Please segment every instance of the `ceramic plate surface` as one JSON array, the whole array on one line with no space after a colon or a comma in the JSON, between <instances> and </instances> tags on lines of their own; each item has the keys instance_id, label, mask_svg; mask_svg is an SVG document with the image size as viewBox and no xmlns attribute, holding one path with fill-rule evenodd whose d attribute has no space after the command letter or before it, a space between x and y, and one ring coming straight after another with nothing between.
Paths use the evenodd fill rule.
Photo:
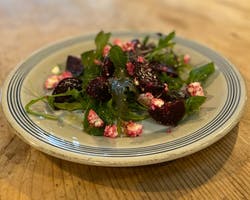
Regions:
<instances>
[{"instance_id":1,"label":"ceramic plate surface","mask_svg":"<svg viewBox=\"0 0 250 200\"><path fill-rule=\"evenodd\" d=\"M200 150L210 145L220 139L232 129L240 119L246 100L246 91L244 82L241 76L237 70L230 62L214 51L210 49L192 41L177 37L175 40L177 44L175 48L176 52L181 54L188 53L191 57L191 64L197 66L212 61L215 63L216 71L209 79L206 83L205 88L208 97L200 112L181 121L178 126L172 129L171 133L167 133L167 127L156 124L153 120L147 120L143 122L144 128L143 136L134 138L123 137L114 139L103 137L97 137L86 134L82 129L82 117L80 113L71 113L65 112L59 113L62 117L60 121L48 120L29 115L25 111L24 106L32 99L44 95L43 85L51 70L53 65L65 63L67 55L74 55L78 56L83 52L94 48L94 35L90 36L81 36L65 40L54 44L37 51L13 70L7 78L3 87L2 94L2 107L7 119L12 127L16 130L17 135L30 145L50 155L75 162L93 165L108 166L133 166L144 165L162 162L182 157ZM122 33L113 34L113 38L120 38L125 41L135 38L141 38L146 34ZM43 111L48 109L44 103L35 104L36 109Z\"/></svg>"}]
</instances>

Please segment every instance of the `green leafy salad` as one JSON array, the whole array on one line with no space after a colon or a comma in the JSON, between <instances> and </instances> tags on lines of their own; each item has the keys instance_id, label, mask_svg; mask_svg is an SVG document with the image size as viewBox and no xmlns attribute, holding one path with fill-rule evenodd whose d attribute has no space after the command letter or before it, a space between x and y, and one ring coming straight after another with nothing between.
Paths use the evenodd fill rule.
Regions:
<instances>
[{"instance_id":1,"label":"green leafy salad","mask_svg":"<svg viewBox=\"0 0 250 200\"><path fill-rule=\"evenodd\" d=\"M175 43L173 40L175 36L175 31L166 35L158 34L154 38L147 36L142 39L134 39L130 41L122 41L118 38L111 41L111 33L107 33L100 31L95 38L95 49L89 50L82 53L79 57L71 55L68 56L64 68L57 66L51 68L51 75L45 80L44 87L49 94L36 99L31 100L25 107L27 113L53 120L59 119L56 113L59 110L65 110L70 111L81 110L84 114L82 121L84 131L90 135L112 137L124 136L133 137L140 136L143 132L142 120L151 118L157 123L171 127L177 126L180 121L185 117L199 111L200 107L206 100L205 92L203 87L206 80L215 70L213 62L200 66L192 66L190 60L192 59L189 54L180 55L176 53L174 49ZM54 112L49 114L38 111L31 106L39 101L45 101Z\"/></svg>"}]
</instances>

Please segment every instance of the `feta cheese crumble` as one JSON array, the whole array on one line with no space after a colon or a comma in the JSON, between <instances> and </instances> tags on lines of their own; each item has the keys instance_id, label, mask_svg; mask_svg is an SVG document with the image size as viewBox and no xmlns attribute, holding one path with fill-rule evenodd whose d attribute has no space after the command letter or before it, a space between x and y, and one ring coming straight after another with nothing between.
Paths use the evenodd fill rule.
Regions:
<instances>
[{"instance_id":1,"label":"feta cheese crumble","mask_svg":"<svg viewBox=\"0 0 250 200\"><path fill-rule=\"evenodd\" d=\"M164 101L162 99L158 98L153 98L151 101L151 109L154 110L157 108L161 108L164 104Z\"/></svg>"},{"instance_id":2,"label":"feta cheese crumble","mask_svg":"<svg viewBox=\"0 0 250 200\"><path fill-rule=\"evenodd\" d=\"M102 127L104 125L104 121L100 118L94 110L90 109L87 117L88 121L90 125L91 126L95 127L99 128L97 127Z\"/></svg>"},{"instance_id":3,"label":"feta cheese crumble","mask_svg":"<svg viewBox=\"0 0 250 200\"><path fill-rule=\"evenodd\" d=\"M200 83L201 82L192 82L194 83L191 83L187 86L187 90L190 95L193 96L204 96L204 92L202 87Z\"/></svg>"},{"instance_id":4,"label":"feta cheese crumble","mask_svg":"<svg viewBox=\"0 0 250 200\"><path fill-rule=\"evenodd\" d=\"M117 126L115 125L107 125L104 130L104 136L112 138L114 138L118 136Z\"/></svg>"},{"instance_id":5,"label":"feta cheese crumble","mask_svg":"<svg viewBox=\"0 0 250 200\"><path fill-rule=\"evenodd\" d=\"M125 127L125 132L128 136L133 137L134 137L138 136L142 134L143 126L140 124L136 123L132 121L131 121L127 123Z\"/></svg>"}]
</instances>

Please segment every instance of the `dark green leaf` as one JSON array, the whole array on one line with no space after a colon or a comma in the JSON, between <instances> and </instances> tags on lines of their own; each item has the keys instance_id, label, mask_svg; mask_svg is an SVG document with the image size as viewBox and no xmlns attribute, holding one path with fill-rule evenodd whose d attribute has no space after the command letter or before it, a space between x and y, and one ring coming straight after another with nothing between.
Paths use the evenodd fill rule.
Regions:
<instances>
[{"instance_id":1,"label":"dark green leaf","mask_svg":"<svg viewBox=\"0 0 250 200\"><path fill-rule=\"evenodd\" d=\"M57 108L63 110L73 111L74 110L79 110L84 109L84 107L81 103L77 102L71 102L73 103L65 102L63 103L54 103L53 105Z\"/></svg>"},{"instance_id":2,"label":"dark green leaf","mask_svg":"<svg viewBox=\"0 0 250 200\"><path fill-rule=\"evenodd\" d=\"M182 62L183 63L179 63L181 64L176 68L179 76L182 80L186 82L188 80L190 71L193 69L193 66L189 64L186 64Z\"/></svg>"},{"instance_id":3,"label":"dark green leaf","mask_svg":"<svg viewBox=\"0 0 250 200\"><path fill-rule=\"evenodd\" d=\"M65 96L71 95L69 96L72 96L76 101L80 96L80 91L79 91L75 89L70 89L72 90L69 90L63 94L60 95ZM53 96L55 96L54 94Z\"/></svg>"},{"instance_id":4,"label":"dark green leaf","mask_svg":"<svg viewBox=\"0 0 250 200\"><path fill-rule=\"evenodd\" d=\"M97 58L96 51L92 50L88 51L87 51L81 54L82 63L84 67L84 71L87 67L88 68L91 66L95 65L94 62L95 59Z\"/></svg>"},{"instance_id":5,"label":"dark green leaf","mask_svg":"<svg viewBox=\"0 0 250 200\"><path fill-rule=\"evenodd\" d=\"M88 134L95 135L103 135L104 129L104 127L97 128L95 127L90 126L88 121L87 118L88 114L90 109L94 110L100 118L104 121L105 125L110 125L115 123L116 117L114 114L114 111L111 105L111 99L109 102L101 103L95 100L91 99L89 102L89 103L85 112L83 126L84 124L84 129Z\"/></svg>"},{"instance_id":6,"label":"dark green leaf","mask_svg":"<svg viewBox=\"0 0 250 200\"><path fill-rule=\"evenodd\" d=\"M96 136L103 136L104 132L104 128L102 127L98 128L90 126L88 120L86 119L84 119L84 132L85 130L88 134Z\"/></svg>"},{"instance_id":7,"label":"dark green leaf","mask_svg":"<svg viewBox=\"0 0 250 200\"><path fill-rule=\"evenodd\" d=\"M139 113L144 114L145 111L146 113L148 109L149 108L144 105L140 104L137 100L137 96L135 92L133 91L128 91L124 94L126 95L126 100L128 104L128 108L130 111Z\"/></svg>"},{"instance_id":8,"label":"dark green leaf","mask_svg":"<svg viewBox=\"0 0 250 200\"><path fill-rule=\"evenodd\" d=\"M47 119L58 120L58 117L54 115L50 114L48 114L32 110L31 107L31 106L40 101L45 101L47 100L47 96L45 96L35 99L31 100L27 105L26 103L25 109L27 113L40 117L43 117Z\"/></svg>"},{"instance_id":9,"label":"dark green leaf","mask_svg":"<svg viewBox=\"0 0 250 200\"><path fill-rule=\"evenodd\" d=\"M189 77L187 83L198 82L202 82L206 81L210 74L211 75L215 70L214 65L211 61L211 63L206 64L200 67L194 69L189 73Z\"/></svg>"},{"instance_id":10,"label":"dark green leaf","mask_svg":"<svg viewBox=\"0 0 250 200\"><path fill-rule=\"evenodd\" d=\"M54 99L56 99L52 96L48 96L47 99L49 106L54 109L55 108L54 105Z\"/></svg>"},{"instance_id":11,"label":"dark green leaf","mask_svg":"<svg viewBox=\"0 0 250 200\"><path fill-rule=\"evenodd\" d=\"M168 84L168 88L171 90L176 90L180 89L183 85L184 83L179 77L175 77L175 78L169 76L165 73L161 73L160 76L159 75L161 81L166 83Z\"/></svg>"},{"instance_id":12,"label":"dark green leaf","mask_svg":"<svg viewBox=\"0 0 250 200\"><path fill-rule=\"evenodd\" d=\"M85 87L89 81L101 74L101 67L95 64L95 62L94 62L97 57L97 56L94 50L93 50L85 52L81 55L82 61L82 63L84 67L84 72L82 76L80 78L83 82L83 87Z\"/></svg>"},{"instance_id":13,"label":"dark green leaf","mask_svg":"<svg viewBox=\"0 0 250 200\"><path fill-rule=\"evenodd\" d=\"M126 114L121 116L121 119L127 121L131 121L129 120L136 121L140 121L145 119L149 117L149 116L148 112L146 112L142 113L144 114L130 111L127 111Z\"/></svg>"},{"instance_id":14,"label":"dark green leaf","mask_svg":"<svg viewBox=\"0 0 250 200\"><path fill-rule=\"evenodd\" d=\"M113 124L115 123L116 117L114 112L114 108L112 106L112 98L110 101L103 103L100 104L94 108L95 111L98 115L105 123L106 124L108 125Z\"/></svg>"},{"instance_id":15,"label":"dark green leaf","mask_svg":"<svg viewBox=\"0 0 250 200\"><path fill-rule=\"evenodd\" d=\"M137 101L136 96L134 92L129 91L129 92L126 93L126 102L128 106L126 112L120 117L124 120L129 121L129 120L138 121L143 120L149 117L148 109L149 108L144 106Z\"/></svg>"},{"instance_id":16,"label":"dark green leaf","mask_svg":"<svg viewBox=\"0 0 250 200\"><path fill-rule=\"evenodd\" d=\"M86 105L88 101L87 97L89 96L82 94L82 92L75 89L71 89L73 90L69 90L64 93L53 95L48 96L47 99L49 105L53 108L55 108L55 107L63 110L67 110L72 111L70 110L85 109L86 107ZM59 97L61 96L71 96L71 100L74 102L70 102L58 103L54 101L55 99L55 97Z\"/></svg>"},{"instance_id":17,"label":"dark green leaf","mask_svg":"<svg viewBox=\"0 0 250 200\"><path fill-rule=\"evenodd\" d=\"M167 50L163 52L155 52L155 53L151 59L150 57L150 61L154 61L167 65L165 66L170 66L176 68L180 67L180 63L179 62L176 58L176 55L171 51Z\"/></svg>"},{"instance_id":18,"label":"dark green leaf","mask_svg":"<svg viewBox=\"0 0 250 200\"><path fill-rule=\"evenodd\" d=\"M68 90L64 93L57 94L49 96L48 98L50 103L52 103L54 97L70 96L72 96L74 100L76 100L80 98L81 96L81 91L79 91L75 89L70 89Z\"/></svg>"},{"instance_id":19,"label":"dark green leaf","mask_svg":"<svg viewBox=\"0 0 250 200\"><path fill-rule=\"evenodd\" d=\"M171 32L167 35L165 37L161 37L159 40L157 49L158 48L164 48L172 44L171 41L175 36L175 32L173 32L175 31Z\"/></svg>"},{"instance_id":20,"label":"dark green leaf","mask_svg":"<svg viewBox=\"0 0 250 200\"><path fill-rule=\"evenodd\" d=\"M163 56L164 58L167 50L172 48L175 43L173 42L172 41L172 40L175 36L175 32L172 32L168 34L169 35L164 36L159 39L157 47L151 52L150 53L146 55L146 58L152 61L153 60L158 60L159 62L159 57L163 58L161 57Z\"/></svg>"},{"instance_id":21,"label":"dark green leaf","mask_svg":"<svg viewBox=\"0 0 250 200\"><path fill-rule=\"evenodd\" d=\"M170 52L166 52L168 53L164 54L164 58L161 59L163 63L164 63L168 66L170 66L174 67L178 65L178 61L176 60L176 56L172 51Z\"/></svg>"},{"instance_id":22,"label":"dark green leaf","mask_svg":"<svg viewBox=\"0 0 250 200\"><path fill-rule=\"evenodd\" d=\"M135 89L133 85L130 85L130 82L127 80L118 80L120 81L115 80L112 89L112 105L114 112L115 115L118 120L123 120L127 121L131 120L135 121L142 120L148 117L148 114L147 109L138 103L137 104L136 98L134 92Z\"/></svg>"},{"instance_id":23,"label":"dark green leaf","mask_svg":"<svg viewBox=\"0 0 250 200\"><path fill-rule=\"evenodd\" d=\"M104 47L108 42L110 38L111 34L112 33L105 33L102 31L100 31L97 35L95 39L96 49L96 53L99 58L102 54L103 49Z\"/></svg>"},{"instance_id":24,"label":"dark green leaf","mask_svg":"<svg viewBox=\"0 0 250 200\"><path fill-rule=\"evenodd\" d=\"M145 36L142 42L142 45L145 46L146 46L149 40L150 36L148 35L146 36Z\"/></svg>"},{"instance_id":25,"label":"dark green leaf","mask_svg":"<svg viewBox=\"0 0 250 200\"><path fill-rule=\"evenodd\" d=\"M104 131L104 127L97 128L95 127L90 126L90 125L87 118L90 108L86 110L84 116L83 124L84 128L84 132L85 130L88 134L96 136L103 136Z\"/></svg>"},{"instance_id":26,"label":"dark green leaf","mask_svg":"<svg viewBox=\"0 0 250 200\"><path fill-rule=\"evenodd\" d=\"M191 96L193 97L188 97L190 98L186 99L185 103L186 113L189 114L193 113L194 112L199 111L201 105L205 102L206 98L205 96Z\"/></svg>"},{"instance_id":27,"label":"dark green leaf","mask_svg":"<svg viewBox=\"0 0 250 200\"><path fill-rule=\"evenodd\" d=\"M126 65L128 58L126 54L122 51L121 47L114 45L116 46L113 46L110 50L109 56L115 67L115 73L117 77L121 77L122 75L123 73L124 75Z\"/></svg>"},{"instance_id":28,"label":"dark green leaf","mask_svg":"<svg viewBox=\"0 0 250 200\"><path fill-rule=\"evenodd\" d=\"M128 109L127 95L127 91L129 90L133 91L134 90L134 86L131 82L130 79L123 79L119 80L115 79L111 81L112 104L112 106L114 110L117 117L120 118L125 115L126 115L129 108Z\"/></svg>"}]
</instances>

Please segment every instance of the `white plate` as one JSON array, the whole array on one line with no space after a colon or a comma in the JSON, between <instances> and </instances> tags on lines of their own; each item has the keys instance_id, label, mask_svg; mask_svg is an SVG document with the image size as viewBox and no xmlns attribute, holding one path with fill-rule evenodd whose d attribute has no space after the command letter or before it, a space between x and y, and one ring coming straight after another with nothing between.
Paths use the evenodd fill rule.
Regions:
<instances>
[{"instance_id":1,"label":"white plate","mask_svg":"<svg viewBox=\"0 0 250 200\"><path fill-rule=\"evenodd\" d=\"M51 67L56 64L64 63L68 55L79 55L84 51L94 48L94 34L90 36L82 36L73 38L51 45L36 52L15 68L7 78L4 85L2 93L2 107L7 119L12 127L16 130L17 135L32 146L44 152L57 157L75 162L93 165L108 166L133 166L144 165L162 162L182 157L200 150L210 145L218 140L228 133L236 124L239 120L243 110L246 100L246 90L244 82L241 76L237 70L231 63L214 51L192 41L176 37L176 51L180 53L187 53L191 55L191 63L195 65L204 64L210 61L214 62L216 67L216 71L209 79L205 87L208 97L199 114L194 115L182 121L171 133L167 133L166 127L158 125L149 119L143 123L145 128L144 134L140 137L134 138L123 137L114 139L103 137L90 136L82 131L81 118L76 116L73 124L67 120L63 123L59 123L55 121L41 119L27 114L24 107L31 99L44 95L43 86L44 81L50 73ZM145 34L123 33L113 34L116 37L126 40L145 36ZM46 106L42 103L36 105L36 109L40 109L44 110Z\"/></svg>"}]
</instances>

